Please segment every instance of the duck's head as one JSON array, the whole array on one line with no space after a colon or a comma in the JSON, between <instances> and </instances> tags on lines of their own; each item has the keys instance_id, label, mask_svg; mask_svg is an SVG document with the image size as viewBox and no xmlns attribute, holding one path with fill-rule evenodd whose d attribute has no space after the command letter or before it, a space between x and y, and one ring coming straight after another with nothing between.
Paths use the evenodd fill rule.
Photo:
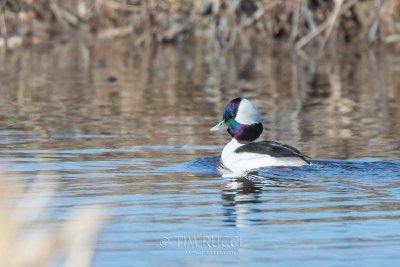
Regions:
<instances>
[{"instance_id":1,"label":"duck's head","mask_svg":"<svg viewBox=\"0 0 400 267\"><path fill-rule=\"evenodd\" d=\"M228 103L225 108L223 115L223 120L217 125L210 129L212 131L217 131L227 129L228 133L234 138L240 142L250 142L256 140L261 134L263 130L263 126L260 121L260 117L258 112L256 108L249 100L242 98L235 98Z\"/></svg>"}]
</instances>

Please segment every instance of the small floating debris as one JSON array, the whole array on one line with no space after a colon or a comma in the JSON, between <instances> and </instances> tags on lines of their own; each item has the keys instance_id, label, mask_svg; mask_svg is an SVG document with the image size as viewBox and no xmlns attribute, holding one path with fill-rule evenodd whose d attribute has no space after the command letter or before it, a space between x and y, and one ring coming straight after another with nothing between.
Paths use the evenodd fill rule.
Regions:
<instances>
[{"instance_id":1,"label":"small floating debris","mask_svg":"<svg viewBox=\"0 0 400 267\"><path fill-rule=\"evenodd\" d=\"M118 80L117 77L111 75L107 77L107 82L108 82L112 83L117 81Z\"/></svg>"}]
</instances>

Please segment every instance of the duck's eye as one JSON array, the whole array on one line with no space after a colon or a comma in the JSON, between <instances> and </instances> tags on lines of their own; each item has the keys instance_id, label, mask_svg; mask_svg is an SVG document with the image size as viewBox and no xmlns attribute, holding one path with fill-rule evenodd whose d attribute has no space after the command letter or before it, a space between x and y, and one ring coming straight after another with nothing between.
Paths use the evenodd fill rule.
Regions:
<instances>
[{"instance_id":1,"label":"duck's eye","mask_svg":"<svg viewBox=\"0 0 400 267\"><path fill-rule=\"evenodd\" d=\"M224 121L228 121L232 119L233 117L233 115L231 113L227 112L223 115L223 117Z\"/></svg>"}]
</instances>

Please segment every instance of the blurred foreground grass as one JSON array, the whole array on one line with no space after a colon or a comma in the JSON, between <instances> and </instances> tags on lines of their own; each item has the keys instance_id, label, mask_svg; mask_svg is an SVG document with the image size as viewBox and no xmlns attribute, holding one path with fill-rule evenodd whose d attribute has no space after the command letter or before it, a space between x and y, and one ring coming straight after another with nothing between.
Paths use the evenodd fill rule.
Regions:
<instances>
[{"instance_id":1,"label":"blurred foreground grass","mask_svg":"<svg viewBox=\"0 0 400 267\"><path fill-rule=\"evenodd\" d=\"M41 43L59 37L70 39L71 33L78 38L92 40L122 38L129 38L134 45L150 45L156 43L174 43L191 40L207 40L211 45L220 47L249 46L253 43L267 42L272 39L288 40L299 50L316 40L322 47L330 39L346 43L364 41L370 44L382 40L389 43L400 41L399 28L400 0L226 0L0 0L0 47L16 47L23 44Z\"/></svg>"},{"instance_id":2,"label":"blurred foreground grass","mask_svg":"<svg viewBox=\"0 0 400 267\"><path fill-rule=\"evenodd\" d=\"M100 209L82 210L73 210L69 219L64 222L57 225L56 229L40 225L40 222L43 218L51 209L49 203L52 200L51 195L55 192L55 188L40 185L43 181L38 180L33 183L25 193L15 182L5 179L5 175L0 172L0 212L1 216L0 225L0 266L15 267L35 267L52 266L56 263L66 267L83 267L90 266L92 254L93 254L95 241L98 233L105 221L105 215Z\"/></svg>"}]
</instances>

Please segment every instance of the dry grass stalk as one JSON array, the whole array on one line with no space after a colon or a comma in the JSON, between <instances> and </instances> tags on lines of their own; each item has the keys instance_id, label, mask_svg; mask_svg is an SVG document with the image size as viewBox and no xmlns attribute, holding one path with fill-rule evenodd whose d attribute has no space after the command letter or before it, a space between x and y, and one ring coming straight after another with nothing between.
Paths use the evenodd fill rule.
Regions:
<instances>
[{"instance_id":1,"label":"dry grass stalk","mask_svg":"<svg viewBox=\"0 0 400 267\"><path fill-rule=\"evenodd\" d=\"M56 191L54 187L49 188L43 193L43 186L40 186L41 181L36 181L27 192L21 192L21 189L17 190L15 184L8 184L2 175L0 182L0 213L2 216L0 223L0 266L15 267L39 267L48 266L60 259L66 267L85 267L90 266L91 258L94 248L95 240L98 233L105 221L105 215L100 209L84 210L75 210L72 214L70 219L61 225L60 230L53 230L35 227L33 231L32 226L36 224L42 215L49 209L48 204L51 200L51 197L42 197L38 199L32 198L32 192L50 195Z\"/></svg>"},{"instance_id":2,"label":"dry grass stalk","mask_svg":"<svg viewBox=\"0 0 400 267\"><path fill-rule=\"evenodd\" d=\"M322 34L325 30L330 29L327 37L328 39L330 35L334 25L339 16L348 10L359 1L357 0L349 0L349 1L345 3L347 4L342 6L342 3L338 3L336 7L337 12L336 10L332 15L332 16L327 19L322 23L314 30L305 36L303 37L298 41L297 41L295 45L296 49L300 49L317 37Z\"/></svg>"},{"instance_id":3,"label":"dry grass stalk","mask_svg":"<svg viewBox=\"0 0 400 267\"><path fill-rule=\"evenodd\" d=\"M356 40L361 32L371 43L399 30L394 21L399 18L400 0L385 1L337 0L318 1L310 0L289 0L285 1L271 0L183 0L179 1L169 0L58 0L3 0L4 11L0 17L0 38L5 38L5 24L9 36L22 36L26 42L42 41L70 32L81 31L92 38L109 39L127 37L134 37L134 44L147 46L157 42L178 42L193 36L204 38L218 43L220 47L231 47L238 44L246 46L252 42L252 37L257 36L256 41L273 39L289 39L297 49L301 49L315 39L319 39L323 47L330 35L338 33L349 39ZM370 13L375 10L375 14L365 16L363 13Z\"/></svg>"}]
</instances>

